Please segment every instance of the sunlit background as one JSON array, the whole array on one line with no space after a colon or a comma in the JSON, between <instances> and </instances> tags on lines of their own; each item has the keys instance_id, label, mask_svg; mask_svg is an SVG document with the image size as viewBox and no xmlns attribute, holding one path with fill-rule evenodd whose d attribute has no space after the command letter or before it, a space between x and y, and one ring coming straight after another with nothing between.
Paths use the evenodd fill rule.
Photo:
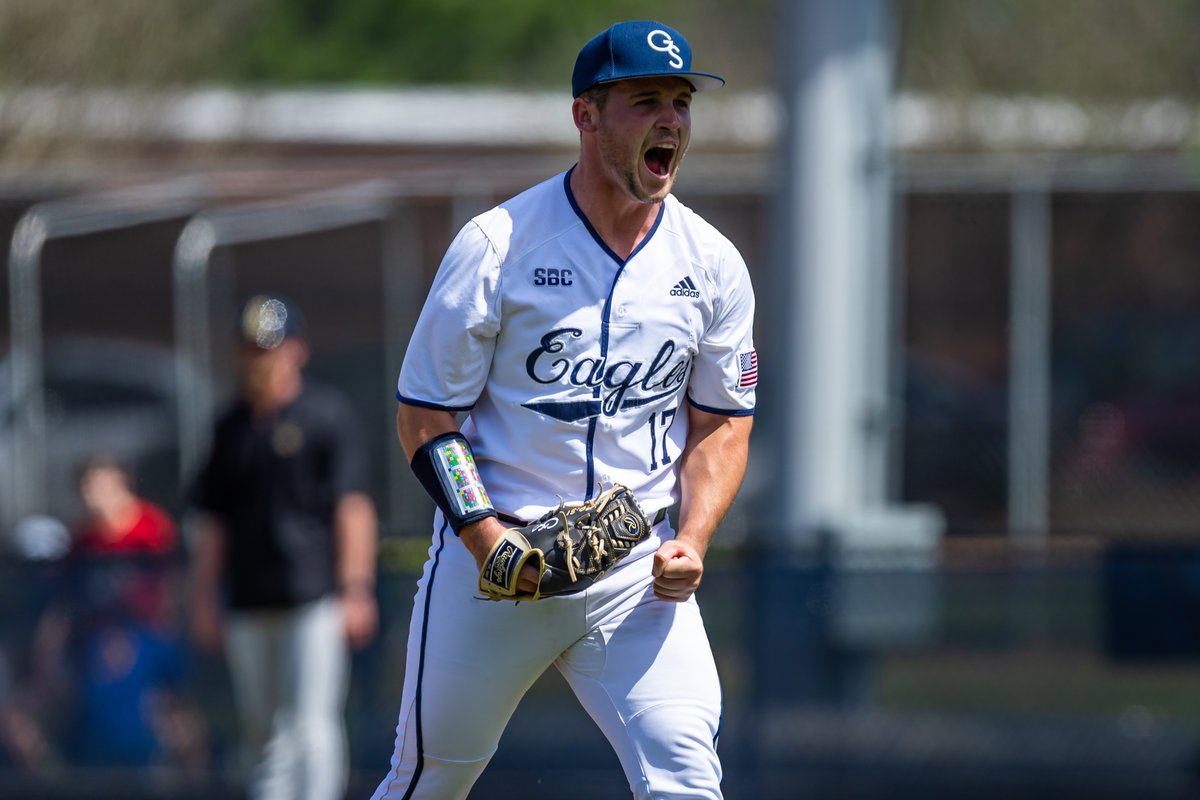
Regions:
<instances>
[{"instance_id":1,"label":"sunlit background","mask_svg":"<svg viewBox=\"0 0 1200 800\"><path fill-rule=\"evenodd\" d=\"M1185 798L1200 792L1200 55L1198 0L572 0L0 0L0 786L0 798L237 798L236 723L223 662L193 650L185 634L187 545L166 565L67 558L71 532L82 513L74 473L89 454L111 452L135 465L140 492L186 523L183 490L206 446L210 418L232 394L233 315L241 299L257 290L287 293L309 317L314 378L346 389L372 439L373 493L381 513L381 637L356 657L348 712L354 797L366 797L388 767L414 583L427 545L430 508L393 437L394 382L411 327L445 246L469 217L572 164L579 140L570 120L569 72L581 43L615 20L653 16L688 34L698 67L727 76L725 89L696 97L693 141L676 194L730 237L749 262L759 301L760 404L746 485L715 543L700 596L726 691L722 750L729 798ZM628 796L616 759L553 673L528 695L473 797L578 800ZM137 629L100 657L88 645L113 620ZM165 602L146 617L147 582Z\"/></svg>"}]
</instances>

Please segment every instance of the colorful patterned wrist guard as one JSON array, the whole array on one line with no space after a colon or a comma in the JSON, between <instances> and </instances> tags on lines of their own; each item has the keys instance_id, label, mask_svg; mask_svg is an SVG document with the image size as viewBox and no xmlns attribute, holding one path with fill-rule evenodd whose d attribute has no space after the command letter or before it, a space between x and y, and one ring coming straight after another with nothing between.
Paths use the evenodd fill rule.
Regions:
<instances>
[{"instance_id":1,"label":"colorful patterned wrist guard","mask_svg":"<svg viewBox=\"0 0 1200 800\"><path fill-rule=\"evenodd\" d=\"M421 484L443 513L456 533L469 524L496 514L478 472L469 442L460 433L454 432L440 435L423 444L414 455L410 465Z\"/></svg>"}]
</instances>

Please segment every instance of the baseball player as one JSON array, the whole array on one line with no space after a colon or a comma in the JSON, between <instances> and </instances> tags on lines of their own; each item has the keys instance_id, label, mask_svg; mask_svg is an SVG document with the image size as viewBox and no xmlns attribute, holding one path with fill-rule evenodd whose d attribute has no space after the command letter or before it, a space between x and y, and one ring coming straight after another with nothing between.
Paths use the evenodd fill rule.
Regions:
<instances>
[{"instance_id":1,"label":"baseball player","mask_svg":"<svg viewBox=\"0 0 1200 800\"><path fill-rule=\"evenodd\" d=\"M670 194L690 138L692 93L721 86L723 78L693 70L691 48L681 33L656 21L631 21L615 24L583 45L574 67L572 115L582 141L577 165L470 221L456 236L442 262L416 326L398 379L398 435L416 474L437 505L429 555L416 593L394 756L374 798L465 798L493 754L517 702L545 669L553 664L613 745L635 798L721 798L721 768L716 751L722 711L719 678L694 594L702 579L704 554L744 475L758 366L752 339L754 301L745 262L727 239ZM677 531L666 513L677 505Z\"/></svg>"}]
</instances>

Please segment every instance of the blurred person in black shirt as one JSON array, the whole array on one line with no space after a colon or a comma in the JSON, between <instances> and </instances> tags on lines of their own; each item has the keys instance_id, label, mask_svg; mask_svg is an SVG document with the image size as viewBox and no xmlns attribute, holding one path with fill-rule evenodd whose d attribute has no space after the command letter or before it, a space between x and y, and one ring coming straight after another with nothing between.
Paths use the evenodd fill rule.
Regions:
<instances>
[{"instance_id":1,"label":"blurred person in black shirt","mask_svg":"<svg viewBox=\"0 0 1200 800\"><path fill-rule=\"evenodd\" d=\"M379 617L374 592L377 539L377 512L367 492L368 468L364 442L346 398L330 388L313 385L302 376L309 353L299 310L279 297L257 296L247 301L240 317L240 396L216 422L211 451L194 484L190 498L195 514L195 548L192 558L192 633L199 645L214 652L224 642L239 715L251 797L323 800L344 795L347 767L344 710L348 683L350 649L363 646L375 636Z\"/></svg>"}]
</instances>

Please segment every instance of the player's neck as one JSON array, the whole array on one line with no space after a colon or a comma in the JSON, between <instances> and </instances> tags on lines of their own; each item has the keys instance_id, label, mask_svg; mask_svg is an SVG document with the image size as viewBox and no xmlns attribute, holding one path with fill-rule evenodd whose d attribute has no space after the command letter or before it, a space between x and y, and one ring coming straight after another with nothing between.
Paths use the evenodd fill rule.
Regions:
<instances>
[{"instance_id":1,"label":"player's neck","mask_svg":"<svg viewBox=\"0 0 1200 800\"><path fill-rule=\"evenodd\" d=\"M570 188L576 203L596 233L613 252L623 259L627 258L641 243L653 228L659 214L662 202L650 203L640 202L607 179L596 167L582 159L571 174Z\"/></svg>"}]
</instances>

